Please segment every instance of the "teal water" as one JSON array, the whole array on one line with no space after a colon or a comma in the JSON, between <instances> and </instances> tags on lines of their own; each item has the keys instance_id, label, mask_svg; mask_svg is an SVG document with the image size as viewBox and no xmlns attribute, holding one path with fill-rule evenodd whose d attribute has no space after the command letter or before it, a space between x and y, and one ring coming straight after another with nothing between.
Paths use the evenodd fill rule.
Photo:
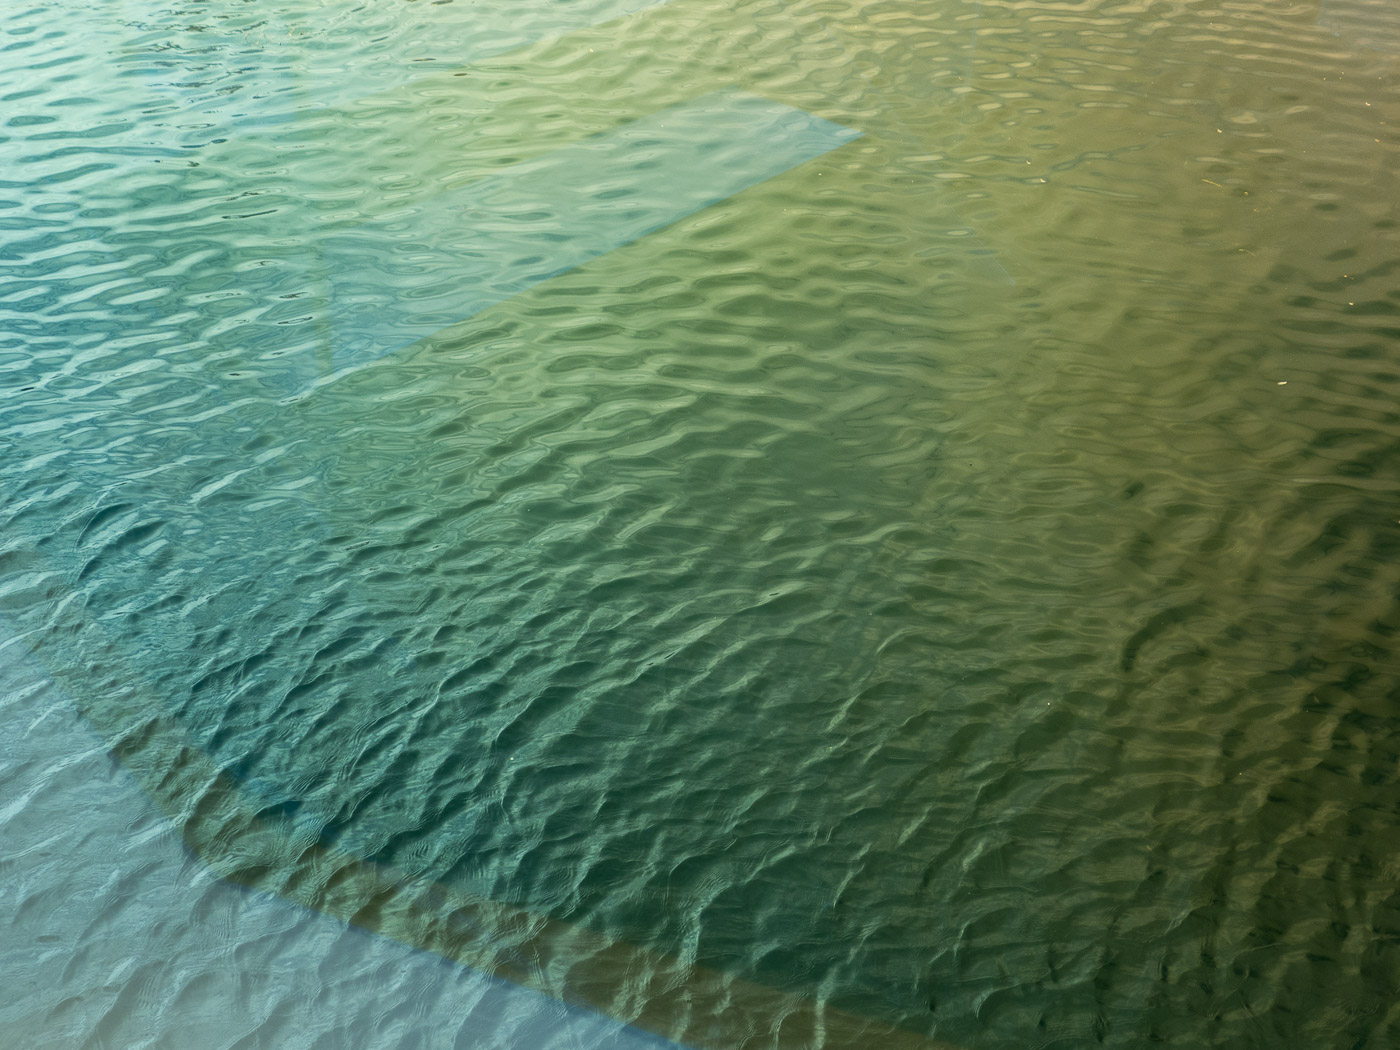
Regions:
<instances>
[{"instance_id":1,"label":"teal water","mask_svg":"<svg viewBox=\"0 0 1400 1050\"><path fill-rule=\"evenodd\" d=\"M17 5L0 16L0 611L16 638L197 843L251 886L311 903L372 869L431 922L436 887L960 1047L1391 1047L1400 1037L1400 712L1394 640L1399 555L1395 24L1387 9L1353 0L1306 4L733 3L467 5L109 1L83 9ZM715 94L842 134L807 154L787 157L775 133L727 135L717 175L684 159L716 135L703 121L653 128ZM609 987L587 1003L630 1021L658 994L560 936L522 965L565 998L588 971ZM175 737L211 762L273 833L250 837L208 781L176 791L157 773ZM614 227L518 176L541 169L584 199L674 210L667 222ZM43 886L0 887L0 922L46 906ZM688 1046L769 1045L764 1017ZM222 960L171 960L167 981L195 985ZM78 986L31 993L24 1016L90 993ZM318 847L339 850L338 874L306 871ZM408 930L361 910L359 924L412 943ZM118 879L100 897L112 918L131 907ZM163 1014L153 1003L131 1023L158 1040ZM346 371L336 347L371 342Z\"/></svg>"}]
</instances>

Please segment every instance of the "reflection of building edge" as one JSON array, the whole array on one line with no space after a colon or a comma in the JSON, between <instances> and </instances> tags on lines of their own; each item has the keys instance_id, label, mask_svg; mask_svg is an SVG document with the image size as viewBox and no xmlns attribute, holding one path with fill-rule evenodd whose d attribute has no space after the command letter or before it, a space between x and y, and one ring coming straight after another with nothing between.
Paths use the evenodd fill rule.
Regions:
<instances>
[{"instance_id":1,"label":"reflection of building edge","mask_svg":"<svg viewBox=\"0 0 1400 1050\"><path fill-rule=\"evenodd\" d=\"M53 638L56 652L45 660L47 645L33 647L52 678L66 680L63 690L156 806L173 821L190 853L220 879L281 898L399 942L700 1050L815 1050L824 1046L837 1050L952 1050L923 1036L709 968L697 966L639 946L440 883L404 877L392 867L368 861L329 842L225 768L195 744L121 643L75 601L54 604L48 626L33 634ZM292 361L291 374L268 377L282 396L330 377L327 321L317 318L314 345L315 362ZM83 641L81 652L58 657L66 639ZM315 246L309 250L311 267L326 266ZM35 550L29 557L37 563L46 556Z\"/></svg>"},{"instance_id":2,"label":"reflection of building edge","mask_svg":"<svg viewBox=\"0 0 1400 1050\"><path fill-rule=\"evenodd\" d=\"M53 638L55 655L41 644L35 654L55 679L68 679L64 691L144 791L176 825L188 850L219 879L267 893L446 959L701 1050L771 1047L780 1050L889 1048L893 1050L937 1050L941 1046L917 1034L675 958L452 887L402 876L394 868L357 857L317 834L195 745L121 643L75 601L51 609L48 627L35 633ZM310 350L316 361L298 360L264 378L282 398L334 377L328 319L317 317ZM329 267L315 244L302 248L301 265L326 276ZM59 658L65 639L82 639L82 651ZM777 165L784 170L806 158L788 159ZM749 105L786 109L756 98Z\"/></svg>"},{"instance_id":3,"label":"reflection of building edge","mask_svg":"<svg viewBox=\"0 0 1400 1050\"><path fill-rule=\"evenodd\" d=\"M175 823L189 851L215 875L234 884L274 894L302 906L572 1004L588 1008L700 1050L771 1047L780 1050L888 1048L892 1050L938 1050L942 1046L919 1035L714 970L700 967L572 925L443 885L401 877L393 868L364 860L316 837L273 804L262 804L234 777L192 742L110 636L73 601L48 626L54 636L61 624L87 644L81 661L60 661L68 667L103 668L108 681L97 685L74 673L65 692L157 807ZM296 361L281 395L301 390L334 369L330 318L316 319L316 362ZM281 110L258 113L243 116L254 127L280 123L288 115ZM310 247L313 274L329 276L318 246ZM48 668L56 679L70 672Z\"/></svg>"},{"instance_id":4,"label":"reflection of building edge","mask_svg":"<svg viewBox=\"0 0 1400 1050\"><path fill-rule=\"evenodd\" d=\"M397 941L701 1050L771 1047L775 1050L865 1050L954 1050L926 1037L624 942L613 941L600 933L443 885L401 877L393 868L360 859L323 841L311 841L306 830L272 808L255 810L235 779L195 745L155 699L143 697L139 676L127 673L127 661L95 623L76 620L71 610L65 617L69 635L85 634L87 666L104 668L123 683L106 689L82 682L64 690L149 797L178 827L186 848L218 878L282 898Z\"/></svg>"}]
</instances>

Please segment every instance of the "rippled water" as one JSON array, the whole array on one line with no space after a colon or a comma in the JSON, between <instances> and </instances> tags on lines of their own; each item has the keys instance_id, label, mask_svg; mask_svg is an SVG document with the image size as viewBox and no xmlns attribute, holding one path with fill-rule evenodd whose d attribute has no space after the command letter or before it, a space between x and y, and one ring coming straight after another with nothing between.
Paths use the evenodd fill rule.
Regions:
<instances>
[{"instance_id":1,"label":"rippled water","mask_svg":"<svg viewBox=\"0 0 1400 1050\"><path fill-rule=\"evenodd\" d=\"M1400 1041L1400 690L1394 636L1400 628L1400 308L1395 67L1400 27L1386 4L703 1L511 4L101 0L85 7L8 5L0 17L0 606L16 653L30 652L216 873L699 1047L777 1046L1136 1047L1389 1047ZM619 207L676 207L657 230L551 268L547 260L587 232L560 187L601 202L617 188L573 157L645 169L663 175L618 189ZM728 124L736 91L859 135L778 164L780 115L753 133ZM729 149L722 170L772 163L686 212L661 129L680 149ZM575 175L508 199L536 250L473 211L455 228L440 202L486 200L561 156ZM23 999L25 1017L94 990L77 979ZM33 880L0 897L12 929L45 893ZM402 285L349 282L338 243ZM352 359L338 350L346 326L380 341ZM112 915L132 905L115 882L100 903ZM137 1027L159 1037L162 1009L151 1005Z\"/></svg>"}]
</instances>

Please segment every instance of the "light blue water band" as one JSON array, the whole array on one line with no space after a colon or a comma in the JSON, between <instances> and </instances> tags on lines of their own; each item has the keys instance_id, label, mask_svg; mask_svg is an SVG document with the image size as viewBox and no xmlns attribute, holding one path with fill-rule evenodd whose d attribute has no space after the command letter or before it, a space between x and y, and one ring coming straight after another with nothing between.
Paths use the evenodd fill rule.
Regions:
<instances>
[{"instance_id":1,"label":"light blue water band","mask_svg":"<svg viewBox=\"0 0 1400 1050\"><path fill-rule=\"evenodd\" d=\"M323 240L319 247L331 290L330 321L333 371L361 366L485 310L540 283L827 152L861 133L785 105L733 89L712 93L506 169L499 174Z\"/></svg>"},{"instance_id":2,"label":"light blue water band","mask_svg":"<svg viewBox=\"0 0 1400 1050\"><path fill-rule=\"evenodd\" d=\"M279 1014L294 1015L301 1041L377 1050L411 1045L422 1050L565 1047L575 1050L684 1050L677 1044L584 1007L571 1005L259 891L212 879L188 861L178 829L107 754L108 744L79 719L78 711L4 617L0 615L0 768L12 797L25 800L0 822L7 851L7 886L31 890L4 914L6 937L0 941L0 972L13 979L0 998L0 1026L7 1046L78 1045L94 1032L121 1046L136 1032L149 1035L157 1017L162 1046L199 1047L265 1042ZM134 999L125 991L132 974L159 974L164 995ZM372 1016L382 1021L347 1034L347 1019ZM408 998L423 1006L403 1010Z\"/></svg>"}]
</instances>

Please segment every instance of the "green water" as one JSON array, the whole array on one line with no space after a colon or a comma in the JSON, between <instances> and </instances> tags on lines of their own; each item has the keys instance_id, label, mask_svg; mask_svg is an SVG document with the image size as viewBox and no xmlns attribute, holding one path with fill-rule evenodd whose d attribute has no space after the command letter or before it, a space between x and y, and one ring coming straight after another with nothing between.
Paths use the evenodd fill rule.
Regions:
<instances>
[{"instance_id":1,"label":"green water","mask_svg":"<svg viewBox=\"0 0 1400 1050\"><path fill-rule=\"evenodd\" d=\"M3 14L0 335L0 600L37 655L124 754L167 717L283 832L263 885L277 889L319 840L418 886L435 883L962 1047L1388 1047L1400 1040L1400 687L1396 665L1400 344L1393 24L1366 4L673 2L456 66L428 46L470 31L464 5L242 4L96 4L125 42L93 35L99 19L42 6ZM307 245L718 89L736 88L863 132L861 137L333 381L322 371L335 303ZM247 117L273 84L275 121ZM208 824L196 791L179 814Z\"/></svg>"}]
</instances>

